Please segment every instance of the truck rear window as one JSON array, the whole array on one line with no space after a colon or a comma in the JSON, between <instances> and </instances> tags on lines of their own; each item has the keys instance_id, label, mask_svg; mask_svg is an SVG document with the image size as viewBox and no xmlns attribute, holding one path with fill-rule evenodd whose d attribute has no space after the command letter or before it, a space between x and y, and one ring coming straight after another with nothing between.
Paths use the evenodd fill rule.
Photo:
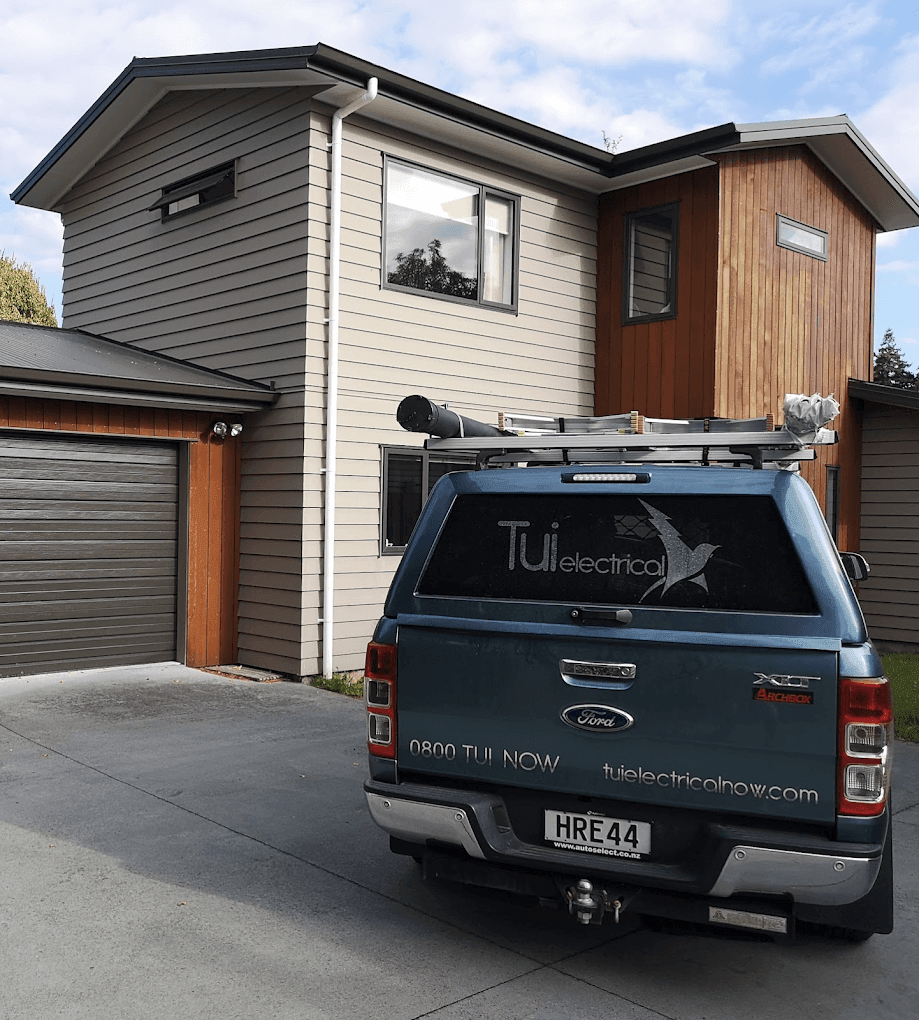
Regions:
<instances>
[{"instance_id":1,"label":"truck rear window","mask_svg":"<svg viewBox=\"0 0 919 1020\"><path fill-rule=\"evenodd\" d=\"M445 597L804 614L817 613L813 594L776 505L768 496L545 495L457 495L421 578L418 594Z\"/></svg>"}]
</instances>

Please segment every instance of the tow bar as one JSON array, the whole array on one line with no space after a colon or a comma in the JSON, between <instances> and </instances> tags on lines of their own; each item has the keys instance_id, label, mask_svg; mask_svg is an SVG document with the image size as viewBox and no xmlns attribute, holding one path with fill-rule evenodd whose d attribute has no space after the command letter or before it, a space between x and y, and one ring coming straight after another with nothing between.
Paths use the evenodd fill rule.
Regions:
<instances>
[{"instance_id":1,"label":"tow bar","mask_svg":"<svg viewBox=\"0 0 919 1020\"><path fill-rule=\"evenodd\" d=\"M569 913L573 916L582 924L601 924L607 910L612 910L614 914L614 923L619 923L620 913L624 906L620 898L613 900L605 890L595 890L593 884L587 879L582 879L577 882L577 887L565 889L568 901Z\"/></svg>"}]
</instances>

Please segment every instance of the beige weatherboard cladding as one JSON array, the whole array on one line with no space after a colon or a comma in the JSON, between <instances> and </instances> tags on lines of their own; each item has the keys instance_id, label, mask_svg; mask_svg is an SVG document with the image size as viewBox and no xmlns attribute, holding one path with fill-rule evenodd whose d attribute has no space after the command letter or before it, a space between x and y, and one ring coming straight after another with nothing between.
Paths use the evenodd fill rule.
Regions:
<instances>
[{"instance_id":1,"label":"beige weatherboard cladding","mask_svg":"<svg viewBox=\"0 0 919 1020\"><path fill-rule=\"evenodd\" d=\"M303 676L320 672L325 422L331 109L298 87L170 92L113 146L66 196L61 208L65 226L65 323L275 386L281 395L273 410L251 417L243 439L239 660ZM527 173L397 131L355 113L344 122L343 152L337 521L335 567L335 668L358 669L399 558L379 556L381 445L419 446L423 439L398 429L394 412L401 398L416 391L474 417L494 421L497 410L568 415L593 412L596 199ZM382 289L383 167L386 155L520 197L519 307L516 313ZM237 198L163 222L148 209L167 184L235 158Z\"/></svg>"},{"instance_id":2,"label":"beige weatherboard cladding","mask_svg":"<svg viewBox=\"0 0 919 1020\"><path fill-rule=\"evenodd\" d=\"M498 408L565 414L590 413L593 405L593 367L596 207L594 198L574 195L542 181L409 136L384 132L357 114L345 122L343 154L340 409L338 448L339 518L336 539L336 666L358 669L398 559L379 556L380 444L420 446L423 438L401 431L395 421L395 409L402 397L417 391L470 415L494 422ZM428 296L381 289L384 154L521 196L520 304L518 313L437 300ZM324 378L325 254L325 215L310 216L309 386L318 386ZM311 123L311 201L325 208L329 158L322 134L328 135L330 113L316 104ZM304 586L312 584L318 609L318 576L304 578Z\"/></svg>"}]
</instances>

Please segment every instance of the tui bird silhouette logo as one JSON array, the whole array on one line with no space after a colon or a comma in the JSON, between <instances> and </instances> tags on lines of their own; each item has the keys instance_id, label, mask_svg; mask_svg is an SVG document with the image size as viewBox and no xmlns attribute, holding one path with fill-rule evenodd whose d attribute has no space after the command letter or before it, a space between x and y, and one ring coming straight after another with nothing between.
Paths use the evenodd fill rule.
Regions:
<instances>
[{"instance_id":1,"label":"tui bird silhouette logo","mask_svg":"<svg viewBox=\"0 0 919 1020\"><path fill-rule=\"evenodd\" d=\"M703 572L711 556L720 546L704 543L700 544L693 549L686 544L667 516L643 501L639 500L648 512L652 524L658 533L664 546L666 557L666 574L648 588L638 601L643 601L655 589L662 586L662 596L673 586L683 580L688 580L700 586L707 592L708 588Z\"/></svg>"}]
</instances>

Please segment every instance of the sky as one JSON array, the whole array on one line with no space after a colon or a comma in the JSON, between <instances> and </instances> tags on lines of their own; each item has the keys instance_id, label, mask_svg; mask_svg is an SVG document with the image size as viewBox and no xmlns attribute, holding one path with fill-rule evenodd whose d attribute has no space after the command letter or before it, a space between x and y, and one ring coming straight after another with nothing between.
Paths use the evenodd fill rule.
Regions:
<instances>
[{"instance_id":1,"label":"sky","mask_svg":"<svg viewBox=\"0 0 919 1020\"><path fill-rule=\"evenodd\" d=\"M897 0L839 5L839 0L515 0L468 0L453 5L422 0L298 0L162 0L151 6L147 0L0 0L0 251L29 263L61 313L61 225L57 214L15 206L8 196L133 58L307 45L321 42L426 83L601 148L609 141L619 152L714 125L847 114L913 193L919 192L919 3ZM919 232L919 228L878 235L875 342L890 328L911 366L919 364Z\"/></svg>"}]
</instances>

